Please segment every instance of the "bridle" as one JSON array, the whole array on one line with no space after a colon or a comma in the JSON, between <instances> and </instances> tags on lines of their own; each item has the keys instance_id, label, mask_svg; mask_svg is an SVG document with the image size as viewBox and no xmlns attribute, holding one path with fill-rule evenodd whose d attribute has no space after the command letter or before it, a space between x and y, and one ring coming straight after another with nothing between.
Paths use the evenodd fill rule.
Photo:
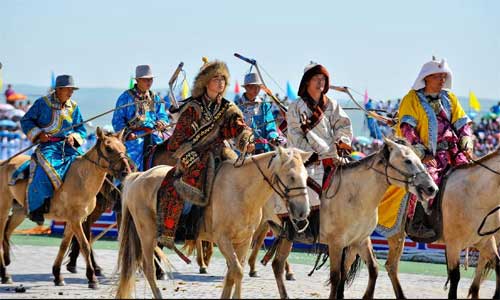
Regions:
<instances>
[{"instance_id":1,"label":"bridle","mask_svg":"<svg viewBox=\"0 0 500 300\"><path fill-rule=\"evenodd\" d=\"M92 163L98 167L105 170L106 172L109 171L114 176L118 174L122 170L119 168L115 168L116 164L123 162L125 165L128 173L132 173L131 172L130 166L128 162L128 158L125 152L119 152L111 157L107 157L102 151L101 148L102 140L98 139L94 147L96 148L97 154L97 161L95 161L88 156L88 152L81 157ZM100 163L101 160L104 160L108 165L103 167Z\"/></svg>"},{"instance_id":2,"label":"bridle","mask_svg":"<svg viewBox=\"0 0 500 300\"><path fill-rule=\"evenodd\" d=\"M414 174L408 173L403 171L399 169L389 162L388 158L384 157L378 162L382 162L384 165L384 171L377 170L374 166L376 160L374 159L372 163L370 164L368 168L372 169L376 172L385 176L387 184L391 185L390 179L394 181L400 182L405 184L405 189L408 190L409 186L415 187L415 180L417 176L426 172L424 171L420 171ZM404 177L404 179L397 178L389 175L387 170L390 168L395 171Z\"/></svg>"},{"instance_id":3,"label":"bridle","mask_svg":"<svg viewBox=\"0 0 500 300\"><path fill-rule=\"evenodd\" d=\"M252 156L251 158L257 167L263 178L274 191L277 194L284 200L287 206L287 209L290 214L290 220L293 226L297 233L301 233L305 231L309 224L308 218L306 219L306 223L303 228L299 228L291 216L290 207L290 199L296 197L308 195L306 186L302 187L288 187L274 171L270 180L264 173L257 160ZM276 155L275 153L268 162L268 168ZM299 191L300 192L290 193L295 191Z\"/></svg>"}]
</instances>

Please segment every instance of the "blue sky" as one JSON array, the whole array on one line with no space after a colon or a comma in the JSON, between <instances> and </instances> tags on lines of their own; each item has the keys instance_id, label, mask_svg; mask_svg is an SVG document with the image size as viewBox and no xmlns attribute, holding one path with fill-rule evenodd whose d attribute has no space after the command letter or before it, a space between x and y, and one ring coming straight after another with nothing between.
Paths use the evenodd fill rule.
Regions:
<instances>
[{"instance_id":1,"label":"blue sky","mask_svg":"<svg viewBox=\"0 0 500 300\"><path fill-rule=\"evenodd\" d=\"M192 80L201 64L201 57L218 58L228 63L232 76L232 86L235 78L241 81L248 68L247 64L233 57L233 53L238 52L257 59L260 63L285 90L287 79L297 88L305 65L311 60L322 63L329 69L334 84L350 86L360 91L367 89L371 97L382 99L403 96L411 86L422 64L434 55L446 58L455 74L453 90L460 95L467 95L471 88L479 97L500 99L500 1L300 1L113 1L12 0L1 3L0 34L0 60L3 64L4 83L22 83L46 86L50 85L50 72L74 74L78 85L92 87L127 87L129 78L137 64L151 64L157 76L154 86L164 88L177 64L184 60L188 79ZM267 76L266 81L275 92L283 93Z\"/></svg>"}]
</instances>

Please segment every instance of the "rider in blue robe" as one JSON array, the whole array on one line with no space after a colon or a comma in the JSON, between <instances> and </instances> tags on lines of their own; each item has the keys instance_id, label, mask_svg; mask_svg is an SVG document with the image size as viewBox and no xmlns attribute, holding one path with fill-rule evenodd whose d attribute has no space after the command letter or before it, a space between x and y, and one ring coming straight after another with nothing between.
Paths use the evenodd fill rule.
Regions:
<instances>
[{"instance_id":1,"label":"rider in blue robe","mask_svg":"<svg viewBox=\"0 0 500 300\"><path fill-rule=\"evenodd\" d=\"M27 193L28 207L31 219L38 223L43 223L43 213L47 213L49 202L55 191L61 187L68 169L77 156L83 154L80 148L86 137L86 130L82 123L83 119L77 103L71 99L72 92L77 89L74 85L73 78L68 75L57 76L55 92L37 99L21 120L22 130L33 143L40 142L32 156L30 166L30 176Z\"/></svg>"},{"instance_id":2,"label":"rider in blue robe","mask_svg":"<svg viewBox=\"0 0 500 300\"><path fill-rule=\"evenodd\" d=\"M125 135L127 152L129 156L134 162L137 171L143 171L145 164L145 154L149 146L155 145L160 143L164 140L154 130L162 131L169 122L168 116L165 110L165 106L161 101L160 97L156 95L150 90L153 80L150 66L146 65L141 65L136 67L136 79L137 83L133 88L126 91L121 94L116 103L116 108L120 108L114 112L112 122L113 127L116 132L126 129ZM121 108L124 104L129 106ZM127 105L134 103L136 105Z\"/></svg>"}]
</instances>

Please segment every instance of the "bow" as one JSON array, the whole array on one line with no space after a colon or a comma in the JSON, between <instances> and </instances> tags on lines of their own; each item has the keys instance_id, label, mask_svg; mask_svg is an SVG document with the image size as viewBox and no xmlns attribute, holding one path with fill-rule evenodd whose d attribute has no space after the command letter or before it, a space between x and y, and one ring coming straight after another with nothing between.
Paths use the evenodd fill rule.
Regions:
<instances>
[{"instance_id":1,"label":"bow","mask_svg":"<svg viewBox=\"0 0 500 300\"><path fill-rule=\"evenodd\" d=\"M183 67L184 63L182 62L181 61L172 75L169 81L169 95L171 106L169 110L171 113L175 113L179 110L179 106L174 94L173 90L174 90L173 86L177 79L179 74Z\"/></svg>"},{"instance_id":2,"label":"bow","mask_svg":"<svg viewBox=\"0 0 500 300\"><path fill-rule=\"evenodd\" d=\"M234 56L252 65L256 70L263 84L262 88L265 92L274 102L282 112L287 113L288 109L273 93L267 86L264 81L263 77L260 71L259 65L258 65L256 60L245 57L240 54L234 52Z\"/></svg>"}]
</instances>

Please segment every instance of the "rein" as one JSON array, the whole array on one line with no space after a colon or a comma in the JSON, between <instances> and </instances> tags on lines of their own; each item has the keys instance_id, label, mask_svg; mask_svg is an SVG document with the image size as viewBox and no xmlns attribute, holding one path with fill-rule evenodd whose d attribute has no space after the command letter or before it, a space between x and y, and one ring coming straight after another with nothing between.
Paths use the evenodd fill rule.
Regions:
<instances>
[{"instance_id":1,"label":"rein","mask_svg":"<svg viewBox=\"0 0 500 300\"><path fill-rule=\"evenodd\" d=\"M405 185L405 189L408 190L409 185L414 185L414 182L416 178L419 174L425 173L425 171L421 171L414 174L407 173L403 171L402 171L391 164L387 159L383 158L380 162L384 163L384 172L381 171L374 168L374 164L376 160L374 160L370 166L367 168L373 169L375 172L385 176L386 177L386 181L390 186L391 184L389 180L390 179L399 182L404 183ZM389 176L388 172L388 168L391 168L404 177L404 179L400 179L392 176Z\"/></svg>"},{"instance_id":2,"label":"rein","mask_svg":"<svg viewBox=\"0 0 500 300\"><path fill-rule=\"evenodd\" d=\"M111 159L105 156L103 152L102 152L100 148L101 144L101 140L99 139L94 147L95 147L98 155L98 158L96 162L92 159L88 157L88 152L83 155L82 158L92 163L98 167L105 170L106 171L111 171L112 175L115 175L120 170L115 169L114 166L117 163L123 161L127 167L127 169L130 169L127 158L126 154L124 152L120 152L112 158ZM107 162L109 166L105 167L104 167L99 163L101 159Z\"/></svg>"},{"instance_id":3,"label":"rein","mask_svg":"<svg viewBox=\"0 0 500 300\"><path fill-rule=\"evenodd\" d=\"M252 156L251 158L254 163L266 182L274 191L277 194L284 200L287 206L288 211L290 214L289 200L290 198L307 195L307 187L294 187L290 188L285 184L283 182L279 176L273 172L273 180L276 184L276 186L264 173L257 160ZM303 228L300 229L295 222L291 216L290 220L293 226L297 233L301 233L305 231L309 224L308 218L306 219L306 223ZM296 191L301 190L302 192L291 195L290 194L291 191ZM269 165L270 165L275 156L273 155L270 160Z\"/></svg>"}]
</instances>

